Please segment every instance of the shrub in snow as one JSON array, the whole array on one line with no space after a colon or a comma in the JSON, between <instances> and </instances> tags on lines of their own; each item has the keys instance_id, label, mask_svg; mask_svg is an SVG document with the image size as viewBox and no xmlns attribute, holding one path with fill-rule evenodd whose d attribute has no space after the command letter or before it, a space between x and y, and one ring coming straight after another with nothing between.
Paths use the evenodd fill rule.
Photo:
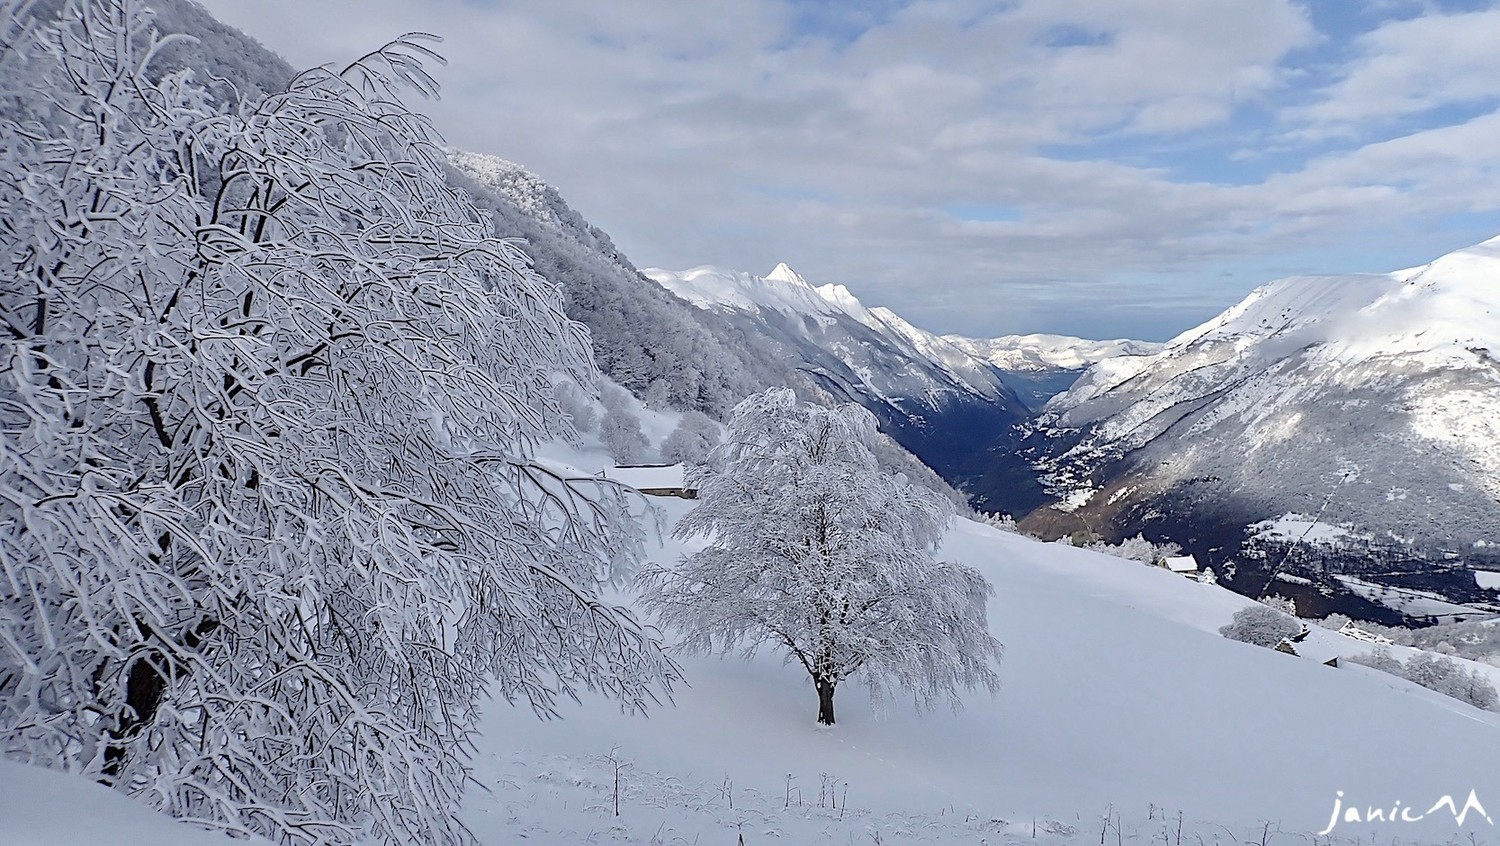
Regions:
<instances>
[{"instance_id":1,"label":"shrub in snow","mask_svg":"<svg viewBox=\"0 0 1500 846\"><path fill-rule=\"evenodd\" d=\"M1217 576L1211 567L1206 567L1197 575L1197 581L1202 584L1212 585L1217 584L1218 580Z\"/></svg>"},{"instance_id":2,"label":"shrub in snow","mask_svg":"<svg viewBox=\"0 0 1500 846\"><path fill-rule=\"evenodd\" d=\"M988 632L986 605L993 589L973 568L934 560L932 554L952 516L953 508L941 495L881 472L869 445L876 438L875 418L856 405L828 409L798 402L790 388L750 396L733 410L725 443L714 449L708 464L695 473L701 501L676 527L680 538L704 537L708 544L676 565L657 565L641 573L643 603L681 633L687 650L750 653L769 642L809 672L819 698L818 722L834 723L833 695L839 684L857 673L878 698L893 688L910 692L923 707L943 698L957 703L958 688L998 688L993 666L1002 648Z\"/></svg>"},{"instance_id":3,"label":"shrub in snow","mask_svg":"<svg viewBox=\"0 0 1500 846\"><path fill-rule=\"evenodd\" d=\"M1394 657L1388 648L1380 645L1367 654L1349 656L1346 660L1367 666L1395 675L1401 675L1404 668L1402 662Z\"/></svg>"},{"instance_id":4,"label":"shrub in snow","mask_svg":"<svg viewBox=\"0 0 1500 846\"><path fill-rule=\"evenodd\" d=\"M718 424L700 412L690 411L683 415L678 425L663 441L660 452L662 461L669 463L700 464L706 461L711 451L719 442L721 436Z\"/></svg>"},{"instance_id":5,"label":"shrub in snow","mask_svg":"<svg viewBox=\"0 0 1500 846\"><path fill-rule=\"evenodd\" d=\"M1329 630L1338 631L1353 620L1346 615L1339 613L1334 613L1321 620L1317 621L1318 625Z\"/></svg>"},{"instance_id":6,"label":"shrub in snow","mask_svg":"<svg viewBox=\"0 0 1500 846\"><path fill-rule=\"evenodd\" d=\"M602 444L615 462L622 465L639 463L645 460L651 444L641 429L640 421L628 407L619 405L608 410L599 424L599 436Z\"/></svg>"},{"instance_id":7,"label":"shrub in snow","mask_svg":"<svg viewBox=\"0 0 1500 846\"><path fill-rule=\"evenodd\" d=\"M1299 634L1303 628L1300 622L1279 610L1260 604L1256 604L1241 609L1235 613L1230 623L1220 628L1220 634L1227 638L1273 649L1285 639Z\"/></svg>"},{"instance_id":8,"label":"shrub in snow","mask_svg":"<svg viewBox=\"0 0 1500 846\"><path fill-rule=\"evenodd\" d=\"M1405 678L1425 687L1445 694L1483 709L1494 710L1500 695L1488 680L1476 672L1467 670L1449 657L1423 652L1413 656L1406 661L1403 674Z\"/></svg>"},{"instance_id":9,"label":"shrub in snow","mask_svg":"<svg viewBox=\"0 0 1500 846\"><path fill-rule=\"evenodd\" d=\"M530 444L570 432L552 391L552 374L594 380L586 331L565 317L562 290L535 274L516 245L492 239L487 219L445 180L445 163L425 120L401 105L402 87L433 92L423 40L404 37L344 68L314 68L267 98L221 107L186 74L151 65L163 55L143 7L130 0L76 0L20 36L16 3L0 3L0 78L12 83L0 125L0 545L0 754L105 781L172 814L281 843L471 842L456 814L479 704L487 690L549 712L556 698L590 687L638 704L675 671L655 639L626 612L598 601L600 581L638 554L639 531L621 501L597 481L565 479L530 459Z\"/></svg>"}]
</instances>

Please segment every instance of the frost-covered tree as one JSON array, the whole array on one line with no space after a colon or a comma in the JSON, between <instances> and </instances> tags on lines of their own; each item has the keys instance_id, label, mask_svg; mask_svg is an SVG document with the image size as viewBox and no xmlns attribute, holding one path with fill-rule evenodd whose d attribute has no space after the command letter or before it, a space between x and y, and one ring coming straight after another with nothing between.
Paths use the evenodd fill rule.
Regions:
<instances>
[{"instance_id":1,"label":"frost-covered tree","mask_svg":"<svg viewBox=\"0 0 1500 846\"><path fill-rule=\"evenodd\" d=\"M687 650L752 653L768 642L807 671L818 694L818 723L834 724L834 695L838 684L858 673L877 700L894 688L911 693L922 708L944 698L957 705L958 688L997 689L996 663L1002 647L989 633L985 608L993 589L974 568L935 560L933 553L953 515L952 505L934 492L881 472L869 445L876 436L874 417L855 405L824 408L798 402L790 388L750 396L733 409L725 441L695 475L701 501L674 529L679 538L706 537L707 546L676 564L651 566L642 572L643 602L681 635Z\"/></svg>"},{"instance_id":2,"label":"frost-covered tree","mask_svg":"<svg viewBox=\"0 0 1500 846\"><path fill-rule=\"evenodd\" d=\"M1227 638L1273 649L1284 640L1301 633L1303 626L1298 620L1279 610L1258 603L1241 609L1234 614L1230 623L1220 628L1220 634Z\"/></svg>"},{"instance_id":3,"label":"frost-covered tree","mask_svg":"<svg viewBox=\"0 0 1500 846\"><path fill-rule=\"evenodd\" d=\"M1154 565L1170 557L1181 555L1182 551L1178 545L1170 543L1158 544L1152 543L1139 534L1134 537L1125 539L1115 546L1101 541L1088 544L1086 548L1118 557Z\"/></svg>"},{"instance_id":4,"label":"frost-covered tree","mask_svg":"<svg viewBox=\"0 0 1500 846\"><path fill-rule=\"evenodd\" d=\"M1419 651L1404 662L1393 656L1388 648L1379 646L1367 654L1351 656L1349 660L1401 677L1427 688L1460 700L1484 710L1500 710L1500 693L1486 677L1477 671L1467 669L1457 661L1445 656Z\"/></svg>"},{"instance_id":5,"label":"frost-covered tree","mask_svg":"<svg viewBox=\"0 0 1500 846\"><path fill-rule=\"evenodd\" d=\"M1334 631L1338 631L1353 621L1351 617L1340 613L1334 613L1329 615L1321 620L1317 621L1320 626Z\"/></svg>"},{"instance_id":6,"label":"frost-covered tree","mask_svg":"<svg viewBox=\"0 0 1500 846\"><path fill-rule=\"evenodd\" d=\"M478 705L487 690L549 712L557 698L591 687L638 705L675 672L650 631L598 598L598 584L637 554L638 529L605 481L567 479L530 458L536 441L571 434L552 391L552 374L595 380L585 330L565 317L562 295L448 182L428 123L401 103L403 88L431 94L424 38L404 37L343 68L314 68L268 97L209 96L188 73L156 65L165 52L145 10L132 0L73 0L50 22L0 0L0 78L14 88L0 117L0 560L0 755L95 777L178 817L286 843L414 842L450 844L473 840L455 816Z\"/></svg>"},{"instance_id":7,"label":"frost-covered tree","mask_svg":"<svg viewBox=\"0 0 1500 846\"><path fill-rule=\"evenodd\" d=\"M644 461L650 448L650 442L642 430L639 419L627 406L617 405L606 412L599 424L599 435L601 442L613 460L619 465L634 464Z\"/></svg>"},{"instance_id":8,"label":"frost-covered tree","mask_svg":"<svg viewBox=\"0 0 1500 846\"><path fill-rule=\"evenodd\" d=\"M655 410L660 411L668 409L670 404L671 384L665 379L659 378L651 381L644 394L642 400L646 407Z\"/></svg>"},{"instance_id":9,"label":"frost-covered tree","mask_svg":"<svg viewBox=\"0 0 1500 846\"><path fill-rule=\"evenodd\" d=\"M665 438L661 446L661 458L666 463L700 464L706 461L712 450L719 442L721 435L718 424L700 412L690 411L682 415L677 427Z\"/></svg>"},{"instance_id":10,"label":"frost-covered tree","mask_svg":"<svg viewBox=\"0 0 1500 846\"><path fill-rule=\"evenodd\" d=\"M1259 600L1266 606L1281 612L1292 617L1297 617L1296 604L1293 599L1278 594Z\"/></svg>"},{"instance_id":11,"label":"frost-covered tree","mask_svg":"<svg viewBox=\"0 0 1500 846\"><path fill-rule=\"evenodd\" d=\"M597 423L597 413L590 399L581 387L571 380L564 379L557 382L555 389L560 409L568 418L573 428L580 433L593 431Z\"/></svg>"}]
</instances>

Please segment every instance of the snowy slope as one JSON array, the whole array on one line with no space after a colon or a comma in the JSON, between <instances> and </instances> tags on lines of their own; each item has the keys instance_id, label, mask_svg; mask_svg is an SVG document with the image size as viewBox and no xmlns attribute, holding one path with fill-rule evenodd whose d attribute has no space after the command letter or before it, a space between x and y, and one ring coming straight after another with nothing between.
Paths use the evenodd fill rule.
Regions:
<instances>
[{"instance_id":1,"label":"snowy slope","mask_svg":"<svg viewBox=\"0 0 1500 846\"><path fill-rule=\"evenodd\" d=\"M751 661L698 657L684 661L691 686L651 716L621 714L605 702L585 701L556 722L537 723L528 711L497 704L485 720L479 781L494 792L472 794L467 819L490 842L736 843L869 843L1090 842L1111 813L1108 841L1140 843L1174 839L1180 810L1184 843L1258 840L1267 822L1273 839L1305 840L1326 827L1337 790L1353 803L1429 805L1448 792L1461 804L1472 786L1484 802L1500 746L1500 718L1362 667L1337 668L1226 640L1214 633L1247 600L1158 569L960 521L943 552L980 568L997 588L990 613L994 633L1007 645L998 697L971 696L964 711L919 714L897 701L876 718L856 685L838 693L839 725L829 730L814 726L815 697L802 672L768 652ZM1335 838L1439 843L1461 835L1450 815L1414 824L1340 824ZM1319 656L1365 652L1366 645L1317 628L1305 649ZM612 757L622 764L622 811L615 817ZM1465 828L1486 837L1491 826L1471 813ZM692 504L667 501L663 507L673 522ZM657 555L677 556L684 548L670 539Z\"/></svg>"},{"instance_id":2,"label":"snowy slope","mask_svg":"<svg viewBox=\"0 0 1500 846\"><path fill-rule=\"evenodd\" d=\"M1115 358L1097 365L1049 405L1040 425L1050 442L1052 481L1084 518L1127 534L1155 527L1181 541L1236 547L1245 526L1293 514L1312 515L1352 537L1338 566L1380 571L1382 560L1485 563L1500 532L1500 370L1495 355L1500 336L1500 247L1500 238L1441 258L1429 265L1389 274L1296 278L1268 284L1216 318L1174 339L1155 356ZM1471 598L1472 576L1461 574L1426 585Z\"/></svg>"},{"instance_id":3,"label":"snowy slope","mask_svg":"<svg viewBox=\"0 0 1500 846\"><path fill-rule=\"evenodd\" d=\"M494 702L485 717L464 818L482 844L700 844L987 843L1079 844L1097 842L1141 844L1305 842L1327 827L1337 790L1351 804L1388 806L1398 800L1423 812L1447 793L1461 805L1471 788L1494 814L1493 762L1500 756L1500 718L1363 667L1328 668L1318 663L1329 655L1364 653L1367 645L1315 627L1299 658L1226 640L1215 633L1247 599L1158 569L961 520L950 531L942 555L978 567L997 589L989 613L993 633L1006 644L998 696L971 695L961 712L916 713L906 702L889 702L877 717L856 683L839 690L837 727L820 729L814 722L816 699L803 673L768 650L752 661L691 656L682 661L690 684L649 715L627 714L593 697L564 708L563 720L540 722L528 709ZM199 846L224 841L158 817L87 781L0 762L0 844L160 843ZM1418 823L1339 823L1329 843L1443 843L1492 836L1492 825L1471 812L1462 828L1443 811ZM689 549L668 532L693 503L659 498L663 536L648 554L671 558ZM592 473L607 463L601 453L551 445L549 459Z\"/></svg>"}]
</instances>

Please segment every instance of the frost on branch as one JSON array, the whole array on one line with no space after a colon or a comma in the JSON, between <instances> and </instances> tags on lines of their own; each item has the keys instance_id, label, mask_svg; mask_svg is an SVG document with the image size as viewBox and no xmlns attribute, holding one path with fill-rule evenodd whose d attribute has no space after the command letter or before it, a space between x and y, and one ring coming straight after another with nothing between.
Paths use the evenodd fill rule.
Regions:
<instances>
[{"instance_id":1,"label":"frost on branch","mask_svg":"<svg viewBox=\"0 0 1500 846\"><path fill-rule=\"evenodd\" d=\"M896 690L909 692L923 708L945 698L957 705L958 688L997 690L1000 645L989 633L985 608L993 589L974 568L933 560L933 552L952 517L952 506L937 494L881 472L869 446L876 436L874 417L854 404L829 409L797 402L790 388L756 394L735 407L724 443L714 449L706 466L697 469L700 504L677 525L679 537L705 536L709 545L675 565L653 566L642 572L643 601L682 636L684 648L703 652L740 650L747 655L769 642L807 670L819 695L819 723L832 724L834 689L857 674L877 698Z\"/></svg>"},{"instance_id":2,"label":"frost on branch","mask_svg":"<svg viewBox=\"0 0 1500 846\"><path fill-rule=\"evenodd\" d=\"M406 36L342 69L314 68L266 99L218 106L188 74L150 67L162 45L137 2L70 2L52 26L24 17L27 4L0 1L0 77L17 86L0 120L0 524L0 755L97 777L181 818L290 843L406 842L461 843L472 839L453 815L465 777L476 708L487 689L549 712L558 698L597 688L633 707L652 702L654 684L676 676L653 634L623 610L600 603L596 588L638 555L639 532L607 482L566 479L530 458L538 440L571 434L551 387L554 372L588 385L595 379L585 330L565 317L561 290L536 274L514 244L496 240L468 198L448 186L430 127L399 101L400 88L432 93L427 37Z\"/></svg>"}]
</instances>

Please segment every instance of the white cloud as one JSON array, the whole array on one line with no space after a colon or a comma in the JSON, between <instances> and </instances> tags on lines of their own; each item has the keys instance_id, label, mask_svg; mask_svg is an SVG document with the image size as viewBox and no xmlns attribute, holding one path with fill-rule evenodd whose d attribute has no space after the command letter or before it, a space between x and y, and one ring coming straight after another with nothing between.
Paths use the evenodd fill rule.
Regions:
<instances>
[{"instance_id":1,"label":"white cloud","mask_svg":"<svg viewBox=\"0 0 1500 846\"><path fill-rule=\"evenodd\" d=\"M1291 0L1102 0L991 2L921 0L893 9L860 4L799 29L807 10L779 0L731 3L403 0L206 0L210 9L302 64L349 57L406 29L445 35L445 99L429 110L452 143L518 161L545 177L640 264L682 268L707 262L762 272L784 259L816 281L846 283L870 304L886 304L932 329L984 333L1060 328L1063 312L1093 309L1081 322L1125 321L1113 331L1168 335L1238 298L1254 279L1218 275L1269 254L1343 244L1362 227L1492 204L1494 163L1481 139L1489 123L1329 154L1247 185L1174 175L1168 155L1112 156L1112 143L1156 151L1207 134L1227 135L1221 158L1257 137L1241 138L1228 122L1249 103L1269 110L1295 91L1285 58L1318 40L1305 11ZM1360 82L1393 36L1370 37L1341 82L1319 95L1327 116L1299 112L1298 122L1363 120L1375 116ZM950 211L958 206L1015 209L1005 220L965 220ZM1456 95L1423 93L1415 83L1396 88L1403 102Z\"/></svg>"},{"instance_id":2,"label":"white cloud","mask_svg":"<svg viewBox=\"0 0 1500 846\"><path fill-rule=\"evenodd\" d=\"M1358 38L1354 44L1356 56L1341 72L1336 81L1317 93L1311 104L1288 111L1287 118L1314 133L1355 134L1367 123L1409 116L1446 105L1500 100L1500 8L1481 11L1447 14L1435 14L1389 22Z\"/></svg>"}]
</instances>

